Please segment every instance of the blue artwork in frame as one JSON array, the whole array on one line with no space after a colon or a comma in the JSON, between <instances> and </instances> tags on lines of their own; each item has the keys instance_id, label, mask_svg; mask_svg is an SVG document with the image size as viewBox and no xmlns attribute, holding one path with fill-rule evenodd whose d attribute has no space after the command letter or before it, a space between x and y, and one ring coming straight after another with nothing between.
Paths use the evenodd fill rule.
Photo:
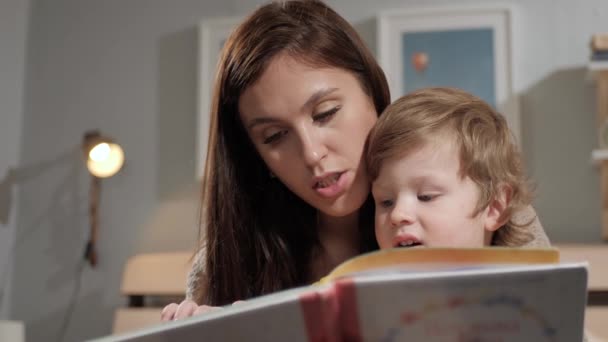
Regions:
<instances>
[{"instance_id":1,"label":"blue artwork in frame","mask_svg":"<svg viewBox=\"0 0 608 342\"><path fill-rule=\"evenodd\" d=\"M458 29L443 31L406 32L401 34L402 62L403 70L401 75L404 93L408 93L421 88L435 86L445 86L456 87L474 94L496 108L495 67L493 28L477 28L475 29Z\"/></svg>"}]
</instances>

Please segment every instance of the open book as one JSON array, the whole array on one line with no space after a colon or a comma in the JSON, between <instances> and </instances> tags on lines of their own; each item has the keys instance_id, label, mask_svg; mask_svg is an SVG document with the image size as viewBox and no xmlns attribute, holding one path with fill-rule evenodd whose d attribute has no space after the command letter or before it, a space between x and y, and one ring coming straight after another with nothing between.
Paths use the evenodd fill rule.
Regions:
<instances>
[{"instance_id":1,"label":"open book","mask_svg":"<svg viewBox=\"0 0 608 342\"><path fill-rule=\"evenodd\" d=\"M517 249L492 247L475 249L429 248L396 249L369 253L348 260L315 285L283 291L249 300L243 304L127 334L99 339L98 342L123 341L157 342L162 341L427 341L582 341L587 282L586 264L559 264L559 252L555 249Z\"/></svg>"}]
</instances>

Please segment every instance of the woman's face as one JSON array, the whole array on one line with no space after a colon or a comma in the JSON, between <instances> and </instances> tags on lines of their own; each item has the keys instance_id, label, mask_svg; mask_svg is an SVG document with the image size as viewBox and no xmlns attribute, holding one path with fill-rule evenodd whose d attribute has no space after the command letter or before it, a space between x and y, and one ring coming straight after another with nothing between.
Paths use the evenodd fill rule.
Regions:
<instances>
[{"instance_id":1,"label":"woman's face","mask_svg":"<svg viewBox=\"0 0 608 342\"><path fill-rule=\"evenodd\" d=\"M325 214L338 217L352 214L359 209L369 194L370 186L362 160L362 153L366 137L378 118L371 98L365 93L356 77L349 72L335 68L322 68L309 66L284 55L279 55L272 60L265 71L255 83L245 90L239 100L240 118L254 145L270 170L292 191L305 201Z\"/></svg>"}]
</instances>

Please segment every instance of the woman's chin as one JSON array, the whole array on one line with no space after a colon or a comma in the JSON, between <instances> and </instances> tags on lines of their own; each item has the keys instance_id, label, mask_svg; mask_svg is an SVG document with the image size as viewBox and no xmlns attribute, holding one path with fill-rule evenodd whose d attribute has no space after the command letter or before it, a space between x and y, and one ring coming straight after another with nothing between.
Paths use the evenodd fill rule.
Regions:
<instances>
[{"instance_id":1,"label":"woman's chin","mask_svg":"<svg viewBox=\"0 0 608 342\"><path fill-rule=\"evenodd\" d=\"M364 196L360 195L355 197L356 196L347 196L350 194L345 194L331 203L323 203L316 207L322 214L333 217L342 217L349 216L353 214L358 214L359 210L363 205L367 198L367 194Z\"/></svg>"},{"instance_id":2,"label":"woman's chin","mask_svg":"<svg viewBox=\"0 0 608 342\"><path fill-rule=\"evenodd\" d=\"M318 194L316 190L315 193L306 195L307 197L306 201L324 215L332 217L343 217L358 213L360 208L361 208L369 196L370 190L368 183L353 179L353 174L348 172L343 175L343 187L342 191L334 197L329 197Z\"/></svg>"}]
</instances>

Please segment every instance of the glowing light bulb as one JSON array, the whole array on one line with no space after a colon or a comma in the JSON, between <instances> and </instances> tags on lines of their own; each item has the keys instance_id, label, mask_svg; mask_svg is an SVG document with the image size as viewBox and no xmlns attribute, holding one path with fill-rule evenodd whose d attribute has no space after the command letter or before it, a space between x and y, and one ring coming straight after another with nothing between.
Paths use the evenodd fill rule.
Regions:
<instances>
[{"instance_id":1,"label":"glowing light bulb","mask_svg":"<svg viewBox=\"0 0 608 342\"><path fill-rule=\"evenodd\" d=\"M89 157L87 162L87 166L89 170L94 176L102 178L110 177L117 173L122 167L124 163L124 153L122 149L118 144L112 143L107 143L103 142L95 146L89 153Z\"/></svg>"},{"instance_id":2,"label":"glowing light bulb","mask_svg":"<svg viewBox=\"0 0 608 342\"><path fill-rule=\"evenodd\" d=\"M97 144L89 153L89 158L94 161L97 162L101 162L105 160L109 157L111 149L110 148L109 144L104 142L104 143Z\"/></svg>"}]
</instances>

